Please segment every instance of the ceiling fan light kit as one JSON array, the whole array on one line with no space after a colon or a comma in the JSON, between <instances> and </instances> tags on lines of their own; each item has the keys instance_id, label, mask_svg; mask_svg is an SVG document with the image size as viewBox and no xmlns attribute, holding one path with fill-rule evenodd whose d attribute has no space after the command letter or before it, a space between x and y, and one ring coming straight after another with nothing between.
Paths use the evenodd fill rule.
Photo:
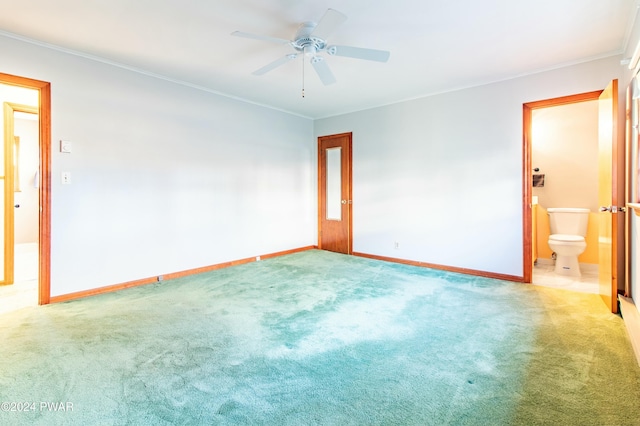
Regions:
<instances>
[{"instance_id":1,"label":"ceiling fan light kit","mask_svg":"<svg viewBox=\"0 0 640 426\"><path fill-rule=\"evenodd\" d=\"M319 55L325 53L331 56L340 56L380 62L386 62L389 58L391 52L380 50L348 46L327 45L327 37L346 21L347 16L333 9L328 9L318 23L306 22L301 24L295 34L293 40L289 40L236 31L230 35L260 40L281 44L289 44L297 53L290 53L276 60L253 72L254 75L262 75L296 58L300 55L309 58L310 63L323 84L327 85L334 84L336 80L324 56Z\"/></svg>"}]
</instances>

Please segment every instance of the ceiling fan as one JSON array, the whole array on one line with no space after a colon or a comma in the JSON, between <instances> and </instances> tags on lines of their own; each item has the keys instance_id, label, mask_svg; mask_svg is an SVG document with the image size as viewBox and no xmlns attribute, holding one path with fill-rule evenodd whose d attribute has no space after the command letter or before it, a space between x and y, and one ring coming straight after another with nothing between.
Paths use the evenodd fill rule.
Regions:
<instances>
[{"instance_id":1,"label":"ceiling fan","mask_svg":"<svg viewBox=\"0 0 640 426\"><path fill-rule=\"evenodd\" d=\"M328 45L327 39L340 25L346 21L347 16L333 9L328 9L318 23L312 22L305 22L300 25L292 40L256 35L235 30L231 35L282 44L288 44L296 51L280 58L253 72L252 75L262 75L302 55L308 57L312 66L323 84L328 85L335 83L336 79L321 53L326 53L331 56L340 56L380 62L386 62L391 54L387 51L349 46Z\"/></svg>"}]
</instances>

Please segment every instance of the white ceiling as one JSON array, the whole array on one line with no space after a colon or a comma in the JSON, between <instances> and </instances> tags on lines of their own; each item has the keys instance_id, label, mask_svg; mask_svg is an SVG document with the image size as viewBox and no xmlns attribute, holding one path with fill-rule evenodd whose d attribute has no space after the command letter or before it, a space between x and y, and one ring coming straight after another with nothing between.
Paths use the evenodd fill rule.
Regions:
<instances>
[{"instance_id":1,"label":"white ceiling","mask_svg":"<svg viewBox=\"0 0 640 426\"><path fill-rule=\"evenodd\" d=\"M637 9L637 0L396 0L390 1L344 0L0 0L0 33L45 43L215 92L312 118L320 118L505 79L587 60L621 54L625 48ZM329 37L330 44L358 46L391 51L387 64L340 57L326 58L338 82L330 86L322 86L310 65L305 64L305 99L301 95L303 69L301 57L262 76L251 75L253 71L294 50L289 46L230 36L236 30L291 40L300 22L319 20L329 7L348 15L348 20Z\"/></svg>"}]
</instances>

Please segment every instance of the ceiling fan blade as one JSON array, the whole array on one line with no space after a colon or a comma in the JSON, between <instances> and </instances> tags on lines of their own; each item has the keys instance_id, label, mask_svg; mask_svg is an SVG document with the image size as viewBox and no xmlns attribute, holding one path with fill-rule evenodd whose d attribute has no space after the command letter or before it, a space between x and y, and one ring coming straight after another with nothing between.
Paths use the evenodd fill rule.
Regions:
<instances>
[{"instance_id":1,"label":"ceiling fan blade","mask_svg":"<svg viewBox=\"0 0 640 426\"><path fill-rule=\"evenodd\" d=\"M324 85L330 85L336 82L336 80L326 61L321 56L316 56L311 59L311 63L314 69L319 77L321 81Z\"/></svg>"},{"instance_id":2,"label":"ceiling fan blade","mask_svg":"<svg viewBox=\"0 0 640 426\"><path fill-rule=\"evenodd\" d=\"M252 73L254 75L263 75L272 70L292 60L297 58L298 54L289 54L276 60L257 70Z\"/></svg>"},{"instance_id":3,"label":"ceiling fan blade","mask_svg":"<svg viewBox=\"0 0 640 426\"><path fill-rule=\"evenodd\" d=\"M309 34L313 37L316 37L323 40L326 40L330 34L334 32L339 26L347 20L347 16L333 9L328 9L318 23L314 30Z\"/></svg>"},{"instance_id":4,"label":"ceiling fan blade","mask_svg":"<svg viewBox=\"0 0 640 426\"><path fill-rule=\"evenodd\" d=\"M387 62L390 56L390 52L381 50L372 49L349 46L330 46L326 51L331 55L340 56L353 58L381 62Z\"/></svg>"},{"instance_id":5,"label":"ceiling fan blade","mask_svg":"<svg viewBox=\"0 0 640 426\"><path fill-rule=\"evenodd\" d=\"M230 35L234 36L253 39L271 42L281 44L286 44L290 43L290 40L282 39L273 37L258 35L253 34L239 31L235 31Z\"/></svg>"}]
</instances>

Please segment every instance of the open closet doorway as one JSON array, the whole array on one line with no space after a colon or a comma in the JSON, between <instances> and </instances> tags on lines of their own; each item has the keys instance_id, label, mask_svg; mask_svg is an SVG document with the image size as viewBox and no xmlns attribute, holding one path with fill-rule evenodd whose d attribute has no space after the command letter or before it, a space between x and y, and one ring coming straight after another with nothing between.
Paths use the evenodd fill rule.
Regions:
<instances>
[{"instance_id":1,"label":"open closet doorway","mask_svg":"<svg viewBox=\"0 0 640 426\"><path fill-rule=\"evenodd\" d=\"M4 74L0 74L0 99L3 106L1 129L3 148L0 152L0 231L3 243L0 247L0 314L39 304L48 304L50 297L50 198L49 194L50 176L50 88L49 83Z\"/></svg>"}]
</instances>

